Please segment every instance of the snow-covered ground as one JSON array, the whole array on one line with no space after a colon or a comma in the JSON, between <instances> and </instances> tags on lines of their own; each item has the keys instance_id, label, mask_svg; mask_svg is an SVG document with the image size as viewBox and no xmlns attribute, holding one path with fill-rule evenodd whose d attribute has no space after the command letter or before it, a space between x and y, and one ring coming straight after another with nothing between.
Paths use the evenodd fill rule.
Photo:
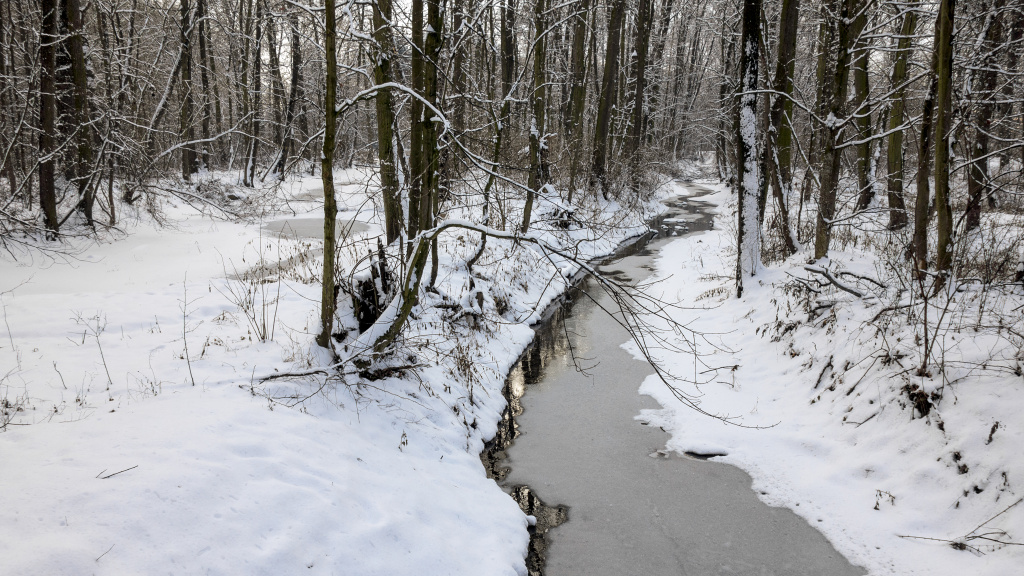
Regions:
<instances>
[{"instance_id":1,"label":"snow-covered ground","mask_svg":"<svg viewBox=\"0 0 1024 576\"><path fill-rule=\"evenodd\" d=\"M312 370L330 361L311 341L318 324L317 242L279 237L255 223L214 219L166 197L158 203L164 226L143 212L129 218L126 233L97 242L69 241L67 255L0 260L0 399L4 424L0 442L0 574L9 575L62 574L524 574L528 519L485 473L478 456L485 440L493 436L505 402L500 391L506 372L533 335L528 324L565 288L562 279L573 267L511 242L492 240L476 267L475 287L485 298L474 310L464 261L475 251L477 239L457 230L443 235L437 294L425 293L403 346L403 362L416 367L366 380L354 376L261 380L279 372ZM624 212L612 203L594 207L590 216L600 230L544 231L547 204L540 202L535 218L540 235L553 244L571 247L585 257L608 253L623 239L645 229L643 211ZM365 174L339 172L341 217L365 222L341 256L343 268L366 255L380 229ZM284 185L279 192L300 217L318 216L319 178L307 178ZM342 326L355 324L349 309L342 305ZM245 274L257 266L271 271ZM290 216L279 212L266 222Z\"/></svg>"},{"instance_id":2,"label":"snow-covered ground","mask_svg":"<svg viewBox=\"0 0 1024 576\"><path fill-rule=\"evenodd\" d=\"M1024 503L1016 505L1024 495L1024 429L1019 412L1024 403L1021 315L1024 293L1019 287L984 293L966 287L947 308L942 298L930 301L927 324L920 301L888 284L886 291L851 274L836 278L844 285L868 296L863 298L814 282L824 277L805 269L806 252L762 271L756 279L746 281L743 299L735 299L734 203L721 185L706 185L720 191L701 200L717 205L716 230L676 240L659 254L654 290L690 309L677 311L675 318L707 336L697 366L692 355L656 351L656 356L678 376L703 383L681 388L699 397L700 409L737 418L735 427L683 407L653 375L640 390L657 398L664 408L647 412L640 417L671 432L670 448L681 452L726 453L720 460L740 467L752 475L755 489L768 504L789 507L823 532L842 554L874 575L999 576L1024 572ZM867 251L833 251L828 268L886 280ZM920 375L925 330L933 343L929 373ZM821 291L808 293L795 278Z\"/></svg>"},{"instance_id":3,"label":"snow-covered ground","mask_svg":"<svg viewBox=\"0 0 1024 576\"><path fill-rule=\"evenodd\" d=\"M123 234L97 242L70 241L67 255L0 260L0 425L0 555L3 574L245 573L266 574L523 574L529 520L485 474L477 454L494 431L505 403L499 392L506 372L533 335L528 326L561 290L573 266L510 242L491 240L471 282L463 263L477 248L472 233L457 230L444 234L436 294L425 292L396 364L415 366L365 380L354 375L263 380L276 373L312 370L330 361L313 343L320 292L315 240L279 237L260 223L214 219L166 198L159 203L164 226L139 213ZM666 406L641 417L672 432L671 450L729 454L721 459L747 470L765 502L790 507L824 532L840 552L875 575L1016 575L1024 560L1024 542L1024 506L1017 483L1024 473L1019 407L1024 404L1019 333L1021 294L1008 289L997 298L967 288L949 308L932 303L929 324L920 317L921 304L846 274L840 281L873 297L859 298L830 286L813 295L793 280L818 278L798 256L747 281L743 300L731 296L735 254L727 193L702 198L720 206L719 230L676 240L660 253L655 290L690 307L677 317L706 336L696 370L691 357L653 351L675 373L699 380L700 407L761 429L727 425L687 410L653 377L641 388ZM590 216L600 232L577 229L564 233L543 223L555 206L540 203L538 231L545 240L595 257L643 228L641 212L597 205ZM349 268L371 248L380 229L364 173L339 173L341 218L360 221L341 260ZM263 224L319 215L317 177L291 181L278 192L298 214L276 213ZM829 266L877 278L876 262L864 252L835 251ZM931 375L918 375L925 329L933 343ZM351 311L342 305L341 324L352 327ZM262 339L264 311L273 333ZM953 316L968 329L951 329Z\"/></svg>"}]
</instances>

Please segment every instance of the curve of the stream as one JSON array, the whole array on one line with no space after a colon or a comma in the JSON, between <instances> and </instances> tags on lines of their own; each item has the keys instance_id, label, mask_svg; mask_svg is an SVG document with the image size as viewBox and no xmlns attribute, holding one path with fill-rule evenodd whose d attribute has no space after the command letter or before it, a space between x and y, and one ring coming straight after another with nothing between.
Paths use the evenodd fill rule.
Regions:
<instances>
[{"instance_id":1,"label":"curve of the stream","mask_svg":"<svg viewBox=\"0 0 1024 576\"><path fill-rule=\"evenodd\" d=\"M510 374L505 389L510 404L507 417L483 458L490 474L538 521L527 564L532 575L562 576L575 575L599 576L650 575L848 576L864 574L841 556L816 529L788 509L769 507L758 499L745 472L726 464L687 457L664 450L668 434L635 420L642 409L659 407L652 398L638 394L638 387L653 370L620 347L630 336L583 292L607 307L610 302L591 280L583 280L537 329L535 340ZM640 281L650 274L658 248L682 234L698 234L714 226L706 205L695 198L709 191L687 185L696 195L667 201L669 211L651 223L655 232L605 261L600 268L621 280Z\"/></svg>"}]
</instances>

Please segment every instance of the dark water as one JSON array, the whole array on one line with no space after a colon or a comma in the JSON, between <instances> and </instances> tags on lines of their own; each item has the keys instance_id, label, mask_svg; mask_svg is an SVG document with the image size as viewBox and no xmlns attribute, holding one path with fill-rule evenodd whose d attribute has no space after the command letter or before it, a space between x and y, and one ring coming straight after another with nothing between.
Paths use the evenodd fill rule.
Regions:
<instances>
[{"instance_id":1,"label":"dark water","mask_svg":"<svg viewBox=\"0 0 1024 576\"><path fill-rule=\"evenodd\" d=\"M787 509L771 508L759 501L750 487L750 477L737 468L708 460L713 454L678 455L664 450L668 434L642 425L633 418L643 409L659 407L651 398L637 394L638 385L653 371L619 346L630 337L612 317L597 308L612 304L593 279L587 278L549 310L545 320L536 326L536 338L510 373L503 390L509 403L498 433L481 456L490 476L515 498L525 512L537 518L526 563L532 575L718 574L763 575L852 575L864 572L850 565L814 528ZM714 223L704 204L693 198L678 198L668 202L669 211L651 222L652 232L601 262L601 272L621 282L638 282L650 274L657 251L674 237L710 230Z\"/></svg>"}]
</instances>

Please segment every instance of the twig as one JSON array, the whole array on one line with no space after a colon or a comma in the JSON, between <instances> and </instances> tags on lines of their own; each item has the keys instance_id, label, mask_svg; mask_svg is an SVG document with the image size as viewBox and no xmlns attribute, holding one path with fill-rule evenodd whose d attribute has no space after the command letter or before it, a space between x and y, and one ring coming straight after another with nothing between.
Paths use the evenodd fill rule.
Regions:
<instances>
[{"instance_id":1,"label":"twig","mask_svg":"<svg viewBox=\"0 0 1024 576\"><path fill-rule=\"evenodd\" d=\"M57 368L57 364L54 360L53 365L54 369L58 374L61 380L63 386L66 391L68 389L62 375Z\"/></svg>"},{"instance_id":2,"label":"twig","mask_svg":"<svg viewBox=\"0 0 1024 576\"><path fill-rule=\"evenodd\" d=\"M886 285L875 279L868 276L858 274L848 271L844 270L837 272L837 275L846 277L847 276L866 281L877 286L882 289L887 289Z\"/></svg>"},{"instance_id":3,"label":"twig","mask_svg":"<svg viewBox=\"0 0 1024 576\"><path fill-rule=\"evenodd\" d=\"M94 560L97 562L104 556L111 551L115 544L112 544L110 548Z\"/></svg>"},{"instance_id":4,"label":"twig","mask_svg":"<svg viewBox=\"0 0 1024 576\"><path fill-rule=\"evenodd\" d=\"M263 376L258 379L253 378L253 380L258 380L262 382L283 378L296 378L318 374L329 375L328 371L325 369L313 369L313 370L298 372L287 372Z\"/></svg>"},{"instance_id":5,"label":"twig","mask_svg":"<svg viewBox=\"0 0 1024 576\"><path fill-rule=\"evenodd\" d=\"M980 524L968 533L968 535L972 534L993 520L997 518L1019 504L1024 501L1024 497L1022 497L1012 504L1011 504L1005 508L997 514L985 521Z\"/></svg>"},{"instance_id":6,"label":"twig","mask_svg":"<svg viewBox=\"0 0 1024 576\"><path fill-rule=\"evenodd\" d=\"M102 479L107 479L127 471L129 471L138 467L138 464L129 468L104 476L97 475L97 478ZM105 469L99 473L102 474L107 470Z\"/></svg>"},{"instance_id":7,"label":"twig","mask_svg":"<svg viewBox=\"0 0 1024 576\"><path fill-rule=\"evenodd\" d=\"M190 378L193 387L195 386L195 382L189 353L187 343L187 308L189 304L187 294L187 273L186 271L183 282L183 298L182 302L183 324L183 337L185 357Z\"/></svg>"}]
</instances>

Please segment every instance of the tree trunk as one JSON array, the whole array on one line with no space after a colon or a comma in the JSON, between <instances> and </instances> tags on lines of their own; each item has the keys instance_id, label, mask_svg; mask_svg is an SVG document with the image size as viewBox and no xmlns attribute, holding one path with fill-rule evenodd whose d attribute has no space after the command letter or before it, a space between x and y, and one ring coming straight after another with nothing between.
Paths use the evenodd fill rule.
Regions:
<instances>
[{"instance_id":1,"label":"tree trunk","mask_svg":"<svg viewBox=\"0 0 1024 576\"><path fill-rule=\"evenodd\" d=\"M325 8L325 30L324 43L326 54L325 125L321 161L322 180L324 195L324 243L321 306L321 330L316 339L316 343L323 348L331 348L331 337L336 306L335 279L335 264L336 241L335 237L337 208L335 197L333 171L333 162L335 147L337 113L336 108L337 71L335 0L324 0Z\"/></svg>"},{"instance_id":2,"label":"tree trunk","mask_svg":"<svg viewBox=\"0 0 1024 576\"><path fill-rule=\"evenodd\" d=\"M302 62L301 39L299 31L298 12L292 11L289 15L289 25L291 32L290 48L291 60L290 85L289 93L285 115L281 148L276 165L273 170L280 180L284 180L288 160L292 153L295 139L295 121L300 99L302 98Z\"/></svg>"},{"instance_id":3,"label":"tree trunk","mask_svg":"<svg viewBox=\"0 0 1024 576\"><path fill-rule=\"evenodd\" d=\"M182 58L180 69L181 102L180 109L180 136L185 143L181 149L181 173L184 180L189 181L192 175L198 171L198 158L194 145L190 143L195 139L195 135L193 119L193 97L191 42L191 35L193 27L193 14L188 0L180 0L180 38Z\"/></svg>"},{"instance_id":4,"label":"tree trunk","mask_svg":"<svg viewBox=\"0 0 1024 576\"><path fill-rule=\"evenodd\" d=\"M275 142L282 147L285 136L284 110L285 106L284 99L284 86L280 66L280 61L277 43L277 28L272 12L266 17L266 32L271 82L272 101L274 120L274 134Z\"/></svg>"},{"instance_id":5,"label":"tree trunk","mask_svg":"<svg viewBox=\"0 0 1024 576\"><path fill-rule=\"evenodd\" d=\"M256 166L260 142L262 81L261 77L262 65L262 47L264 24L263 0L255 0L256 6L256 14L254 24L254 37L251 69L252 73L251 82L246 88L250 95L249 99L251 103L245 170L243 177L243 186L252 187L255 182Z\"/></svg>"},{"instance_id":6,"label":"tree trunk","mask_svg":"<svg viewBox=\"0 0 1024 576\"><path fill-rule=\"evenodd\" d=\"M438 63L441 51L444 20L440 7L441 0L427 0L427 27L424 47L423 70L423 95L429 107L424 106L422 117L422 140L424 164L423 184L420 205L420 230L426 230L433 227L439 199L440 169L440 152L437 127L441 120L435 110L439 110L438 104L439 82Z\"/></svg>"},{"instance_id":7,"label":"tree trunk","mask_svg":"<svg viewBox=\"0 0 1024 576\"><path fill-rule=\"evenodd\" d=\"M654 34L652 48L650 56L651 68L655 75L651 79L649 115L661 113L662 104L665 100L661 95L667 85L664 81L664 56L673 9L674 0L663 0L659 15L657 27ZM647 141L652 142L656 136L660 134L658 123L649 120L647 124ZM664 122L661 127L664 131Z\"/></svg>"},{"instance_id":8,"label":"tree trunk","mask_svg":"<svg viewBox=\"0 0 1024 576\"><path fill-rule=\"evenodd\" d=\"M799 17L799 0L784 0L780 17L780 25L778 45L778 57L774 81L774 96L771 107L768 137L769 151L768 173L779 212L780 231L784 240L787 256L797 252L797 244L789 220L789 202L792 195L792 139L793 135L792 120L793 103L791 98L793 87L793 78Z\"/></svg>"},{"instance_id":9,"label":"tree trunk","mask_svg":"<svg viewBox=\"0 0 1024 576\"><path fill-rule=\"evenodd\" d=\"M546 79L545 71L546 57L546 22L545 17L546 5L544 0L536 0L534 18L535 36L533 46L534 50L533 87L531 98L532 112L532 121L529 140L530 156L530 168L527 195L521 228L521 232L525 234L529 229L535 197L546 184L546 144L544 140L545 135Z\"/></svg>"},{"instance_id":10,"label":"tree trunk","mask_svg":"<svg viewBox=\"0 0 1024 576\"><path fill-rule=\"evenodd\" d=\"M424 158L426 162L425 184L421 198L421 230L426 230L434 226L440 202L441 166L441 153L437 126L442 119L436 111L440 110L438 98L439 92L439 63L443 41L444 15L441 9L441 0L428 0L427 25L424 60L424 97L431 107L424 110L423 119L424 127L423 134ZM439 270L438 245L436 235L431 241L430 252L432 267L428 286L433 287Z\"/></svg>"},{"instance_id":11,"label":"tree trunk","mask_svg":"<svg viewBox=\"0 0 1024 576\"><path fill-rule=\"evenodd\" d=\"M919 14L912 8L904 12L891 80L891 88L894 92L892 106L889 113L888 120L887 171L887 187L889 211L889 228L893 230L903 228L908 222L903 194L904 182L904 173L903 124L905 115L907 68L912 49L914 35Z\"/></svg>"},{"instance_id":12,"label":"tree trunk","mask_svg":"<svg viewBox=\"0 0 1024 576\"><path fill-rule=\"evenodd\" d=\"M8 78L13 72L14 64L13 58L8 59L4 51L5 47L9 55L13 50L13 41L8 41L6 32L7 22L11 23L13 29L13 17L10 6L5 3L0 3L0 77ZM6 136L0 143L3 148L11 151L5 156L0 172L7 176L10 194L13 198L17 187L15 168L15 155L17 134L12 134L9 140ZM10 102L11 98L7 90L0 90L0 114L13 116L14 110ZM12 70L7 69L8 62ZM6 13L3 8L7 8Z\"/></svg>"},{"instance_id":13,"label":"tree trunk","mask_svg":"<svg viewBox=\"0 0 1024 576\"><path fill-rule=\"evenodd\" d=\"M515 73L515 60L516 44L514 32L515 24L514 20L515 12L512 0L504 0L500 9L501 19L499 27L501 57L500 61L501 87L502 100L496 123L490 170L483 192L483 222L487 226L490 215L490 193L495 180L495 173L499 168L500 154L504 135L511 121L511 105L513 85L513 80ZM482 236L482 245L486 240L486 236ZM501 230L505 228L502 222Z\"/></svg>"},{"instance_id":14,"label":"tree trunk","mask_svg":"<svg viewBox=\"0 0 1024 576\"><path fill-rule=\"evenodd\" d=\"M67 40L68 51L71 58L72 72L74 88L73 101L76 138L76 156L74 173L79 195L78 209L83 213L89 226L94 226L93 212L95 187L93 181L93 130L90 123L88 92L88 81L85 57L85 42L82 16L78 0L64 0L64 7L68 23L69 33Z\"/></svg>"},{"instance_id":15,"label":"tree trunk","mask_svg":"<svg viewBox=\"0 0 1024 576\"><path fill-rule=\"evenodd\" d=\"M730 151L735 149L735 141L733 147L729 145L733 139L726 127L729 118L736 118L731 112L733 72L735 47L736 43L732 34L727 34L727 19L723 14L721 33L721 56L723 64L723 71L719 85L719 101L718 142L716 148L716 163L722 180L726 180L733 184L732 164L730 160ZM673 150L673 159L676 158L674 145Z\"/></svg>"},{"instance_id":16,"label":"tree trunk","mask_svg":"<svg viewBox=\"0 0 1024 576\"><path fill-rule=\"evenodd\" d=\"M829 111L823 131L822 152L823 163L819 196L819 208L816 226L814 259L819 259L827 256L831 237L832 221L835 217L839 178L841 169L841 149L837 148L837 143L842 131L841 119L845 107L850 66L851 24L850 16L856 13L857 8L863 0L845 0L842 5L841 16L838 20L838 52L834 72L830 81L826 82L823 97L823 103ZM844 0L832 0L834 6Z\"/></svg>"},{"instance_id":17,"label":"tree trunk","mask_svg":"<svg viewBox=\"0 0 1024 576\"><path fill-rule=\"evenodd\" d=\"M402 211L394 141L395 114L393 107L391 89L380 89L375 96L377 121L378 155L383 201L386 239L389 244L400 238L402 225ZM392 14L392 0L377 0L373 5L373 13L374 39L377 45L376 63L374 67L374 80L379 86L393 81L391 66L395 54L391 28Z\"/></svg>"},{"instance_id":18,"label":"tree trunk","mask_svg":"<svg viewBox=\"0 0 1024 576\"><path fill-rule=\"evenodd\" d=\"M824 99L828 90L827 86L832 80L828 72L828 66L833 43L835 39L836 24L829 14L829 8L839 6L834 0L821 5L820 20L817 41L817 58L815 72L816 84L816 90L814 112L823 119L827 114L827 105ZM808 149L808 160L801 189L801 200L810 200L815 182L815 172L820 178L822 158L819 150L820 142L824 137L825 127L812 123L810 130L810 139Z\"/></svg>"},{"instance_id":19,"label":"tree trunk","mask_svg":"<svg viewBox=\"0 0 1024 576\"><path fill-rule=\"evenodd\" d=\"M412 242L420 230L421 210L428 210L429 206L423 206L422 197L425 189L424 178L426 164L423 154L424 145L423 140L423 103L417 98L413 98L410 107L410 162L411 180L408 198L408 223L407 237L410 244L408 252L412 250ZM411 47L411 72L412 88L417 94L422 95L424 82L423 59L424 44L423 39L423 0L412 0Z\"/></svg>"},{"instance_id":20,"label":"tree trunk","mask_svg":"<svg viewBox=\"0 0 1024 576\"><path fill-rule=\"evenodd\" d=\"M986 57L982 62L978 85L978 116L975 125L975 136L971 154L972 159L968 172L968 203L966 212L965 229L969 231L980 227L981 211L984 197L988 194L988 167L989 135L992 128L992 119L995 105L992 101L997 81L996 64L994 54L998 48L997 44L1003 35L1001 14L1006 0L995 0L993 7L993 14L986 33L983 48Z\"/></svg>"},{"instance_id":21,"label":"tree trunk","mask_svg":"<svg viewBox=\"0 0 1024 576\"><path fill-rule=\"evenodd\" d=\"M651 22L652 0L639 0L636 21L636 34L634 48L636 60L633 76L634 84L632 115L626 149L626 157L629 164L632 187L635 191L639 191L641 162L640 151L646 131L645 123L646 119L645 97Z\"/></svg>"},{"instance_id":22,"label":"tree trunk","mask_svg":"<svg viewBox=\"0 0 1024 576\"><path fill-rule=\"evenodd\" d=\"M467 45L471 36L465 22L466 0L454 0L453 8L452 35L452 85L453 97L452 124L457 138L461 137L466 128L465 112L466 108L466 88L465 73Z\"/></svg>"},{"instance_id":23,"label":"tree trunk","mask_svg":"<svg viewBox=\"0 0 1024 576\"><path fill-rule=\"evenodd\" d=\"M930 80L928 92L923 104L922 115L922 126L918 152L917 196L915 200L913 245L914 271L915 278L921 278L923 274L928 268L928 224L929 220L931 195L929 182L931 149L934 138L933 128L934 108L937 90L937 78L934 73L937 51L933 51L932 67L929 72Z\"/></svg>"},{"instance_id":24,"label":"tree trunk","mask_svg":"<svg viewBox=\"0 0 1024 576\"><path fill-rule=\"evenodd\" d=\"M203 95L203 105L201 131L203 142L201 146L200 163L203 168L210 169L210 148L211 124L212 113L210 85L209 78L210 74L209 67L210 61L206 28L206 0L197 0L196 14L199 44L200 77ZM214 84L216 86L216 76Z\"/></svg>"},{"instance_id":25,"label":"tree trunk","mask_svg":"<svg viewBox=\"0 0 1024 576\"><path fill-rule=\"evenodd\" d=\"M40 66L40 86L39 99L40 103L39 162L39 180L40 206L43 212L45 226L49 230L48 237L55 238L59 231L55 189L55 160L56 82L56 72L55 51L58 41L56 0L41 0L42 21L39 52Z\"/></svg>"},{"instance_id":26,"label":"tree trunk","mask_svg":"<svg viewBox=\"0 0 1024 576\"><path fill-rule=\"evenodd\" d=\"M743 4L740 73L739 122L737 158L738 208L736 285L738 298L742 296L744 278L755 275L760 267L760 230L758 214L758 199L761 177L758 164L757 143L757 87L759 68L759 49L761 0L744 0Z\"/></svg>"},{"instance_id":27,"label":"tree trunk","mask_svg":"<svg viewBox=\"0 0 1024 576\"><path fill-rule=\"evenodd\" d=\"M856 170L859 194L856 209L863 210L869 206L874 197L874 183L871 177L872 145L871 141L872 127L871 111L869 105L869 85L868 66L870 54L869 44L864 35L867 18L867 2L862 2L857 8L857 13L853 17L851 37L854 47L852 51L855 98L854 103L854 124L856 128L858 143L855 148L856 152Z\"/></svg>"},{"instance_id":28,"label":"tree trunk","mask_svg":"<svg viewBox=\"0 0 1024 576\"><path fill-rule=\"evenodd\" d=\"M619 67L620 37L625 10L625 0L615 0L608 20L608 32L604 72L595 131L592 158L591 187L598 186L603 196L608 198L608 185L606 171L606 166L609 143L609 134L611 119L616 102Z\"/></svg>"},{"instance_id":29,"label":"tree trunk","mask_svg":"<svg viewBox=\"0 0 1024 576\"><path fill-rule=\"evenodd\" d=\"M1001 138L1010 139L1013 129L1011 117L1014 105L1014 94L1019 82L1017 78L1021 42L1024 37L1024 10L1013 10L1012 15L1012 22L1009 26L1007 43L1010 47L1007 51L1006 56L1005 69L1010 76L1008 80L1003 82L1001 90L1002 94L998 108L1000 117L1003 121L999 125ZM999 156L1001 170L1010 159L1009 151L1004 150ZM989 204L991 208L995 208L995 196L989 195ZM1020 151L1021 159L1024 160L1024 146Z\"/></svg>"},{"instance_id":30,"label":"tree trunk","mask_svg":"<svg viewBox=\"0 0 1024 576\"><path fill-rule=\"evenodd\" d=\"M586 15L590 8L590 0L578 0L578 6L573 8L576 12L573 18L573 40L571 56L571 88L569 102L569 111L566 117L568 121L565 128L566 140L566 145L575 146L583 132L583 115L586 96L586 46L587 28ZM570 169L568 196L567 202L571 204L575 188L581 150L577 148L569 157Z\"/></svg>"},{"instance_id":31,"label":"tree trunk","mask_svg":"<svg viewBox=\"0 0 1024 576\"><path fill-rule=\"evenodd\" d=\"M935 168L935 199L938 234L937 243L936 269L942 274L948 274L952 266L952 218L949 191L950 163L950 142L952 118L951 104L952 88L952 68L953 52L952 39L955 9L955 0L941 0L937 24L938 28L936 47L937 55L935 73L937 80L937 103L935 127L936 133Z\"/></svg>"}]
</instances>

